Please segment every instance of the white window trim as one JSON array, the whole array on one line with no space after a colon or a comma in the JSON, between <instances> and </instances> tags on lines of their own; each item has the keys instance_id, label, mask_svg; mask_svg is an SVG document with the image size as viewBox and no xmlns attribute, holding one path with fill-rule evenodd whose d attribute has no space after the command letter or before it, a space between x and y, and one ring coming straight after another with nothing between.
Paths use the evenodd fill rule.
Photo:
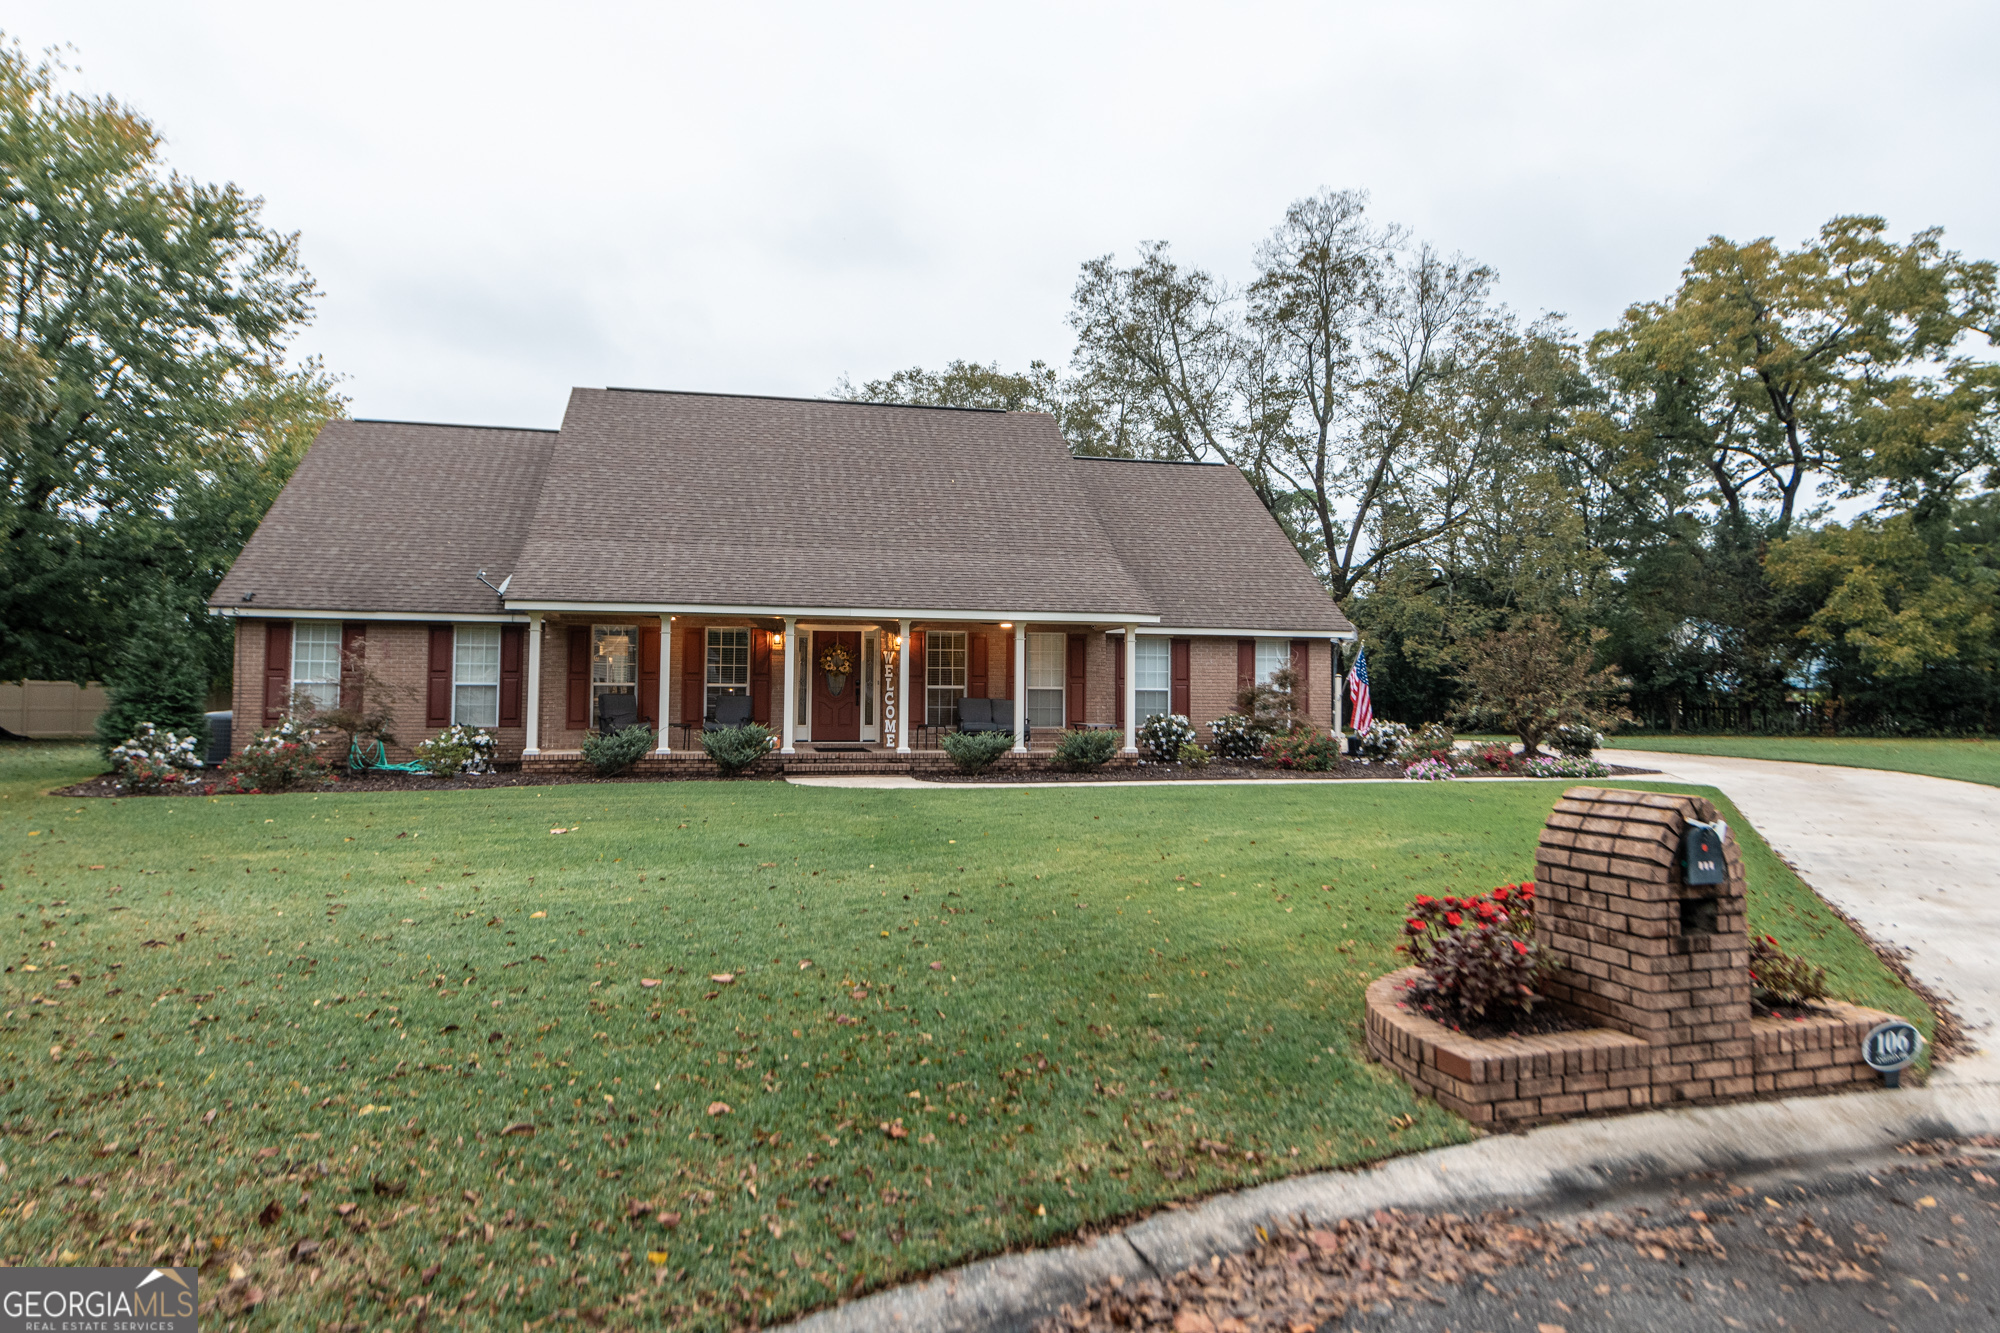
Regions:
<instances>
[{"instance_id":1,"label":"white window trim","mask_svg":"<svg viewBox=\"0 0 2000 1333\"><path fill-rule=\"evenodd\" d=\"M1136 635L1136 644L1134 693L1136 715L1142 725L1150 716L1172 713L1172 639L1160 636ZM1161 684L1156 687L1145 685L1140 669L1145 663L1146 654L1156 651L1152 645L1159 645L1162 668ZM1150 694L1160 695L1162 702L1160 706L1149 711L1144 702L1144 696Z\"/></svg>"},{"instance_id":2,"label":"white window trim","mask_svg":"<svg viewBox=\"0 0 2000 1333\"><path fill-rule=\"evenodd\" d=\"M706 721L713 713L717 690L733 690L739 687L728 683L718 684L710 679L709 651L711 647L711 636L720 633L740 633L744 635L743 679L741 687L743 697L750 697L753 690L755 626L736 624L706 625L703 635L702 676L703 688L701 721Z\"/></svg>"},{"instance_id":3,"label":"white window trim","mask_svg":"<svg viewBox=\"0 0 2000 1333\"><path fill-rule=\"evenodd\" d=\"M1067 726L1068 635L1063 632L1032 631L1027 634L1026 677L1022 683L1023 708L1030 726L1061 729ZM1050 647L1054 640L1057 686L1035 686L1035 648L1039 641L1046 652ZM1036 696L1040 695L1045 705L1049 694L1056 695L1056 721L1036 721L1033 712Z\"/></svg>"},{"instance_id":4,"label":"white window trim","mask_svg":"<svg viewBox=\"0 0 2000 1333\"><path fill-rule=\"evenodd\" d=\"M337 708L340 703L340 673L343 630L340 623L328 621L293 625L288 693L295 694L302 691L311 694L321 708ZM330 629L332 646L331 667L332 677L307 680L302 675L301 649L305 641L307 628L313 630L316 641L325 637L317 632ZM326 697L319 692L330 688L331 698Z\"/></svg>"},{"instance_id":5,"label":"white window trim","mask_svg":"<svg viewBox=\"0 0 2000 1333\"><path fill-rule=\"evenodd\" d=\"M951 726L956 724L956 702L968 697L972 638L967 630L926 630L924 650L924 726ZM954 636L958 641L957 684L933 684L932 675L935 663L934 646L936 639L942 635ZM931 722L934 691L950 699L947 721Z\"/></svg>"},{"instance_id":6,"label":"white window trim","mask_svg":"<svg viewBox=\"0 0 2000 1333\"><path fill-rule=\"evenodd\" d=\"M498 625L474 624L467 623L453 625L451 708L450 713L453 724L472 726L482 729L498 729L500 714L500 696L504 642ZM461 678L462 665L459 653L461 636L470 630L492 631L494 652L491 681L468 681ZM492 692L492 722L464 722L459 715L459 692L461 688L485 688L490 686Z\"/></svg>"}]
</instances>

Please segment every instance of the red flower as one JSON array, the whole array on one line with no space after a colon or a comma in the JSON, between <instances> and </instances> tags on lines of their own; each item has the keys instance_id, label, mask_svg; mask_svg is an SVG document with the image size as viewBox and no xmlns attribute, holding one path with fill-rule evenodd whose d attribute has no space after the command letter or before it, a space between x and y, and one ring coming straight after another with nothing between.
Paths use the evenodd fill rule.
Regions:
<instances>
[{"instance_id":1,"label":"red flower","mask_svg":"<svg viewBox=\"0 0 2000 1333\"><path fill-rule=\"evenodd\" d=\"M1420 932L1426 929L1426 923L1416 918L1410 918L1406 920L1406 928L1412 932Z\"/></svg>"},{"instance_id":2,"label":"red flower","mask_svg":"<svg viewBox=\"0 0 2000 1333\"><path fill-rule=\"evenodd\" d=\"M1415 905L1420 906L1427 906L1436 901L1428 895L1418 894L1414 900Z\"/></svg>"},{"instance_id":3,"label":"red flower","mask_svg":"<svg viewBox=\"0 0 2000 1333\"><path fill-rule=\"evenodd\" d=\"M1511 886L1499 887L1492 892L1492 898L1497 902L1505 902L1509 894Z\"/></svg>"},{"instance_id":4,"label":"red flower","mask_svg":"<svg viewBox=\"0 0 2000 1333\"><path fill-rule=\"evenodd\" d=\"M1462 920L1462 916L1457 912L1448 912L1445 916L1445 920L1448 925L1455 928L1461 924Z\"/></svg>"},{"instance_id":5,"label":"red flower","mask_svg":"<svg viewBox=\"0 0 2000 1333\"><path fill-rule=\"evenodd\" d=\"M1512 942L1514 949L1518 955L1526 956L1528 952L1528 946L1522 941L1517 940Z\"/></svg>"}]
</instances>

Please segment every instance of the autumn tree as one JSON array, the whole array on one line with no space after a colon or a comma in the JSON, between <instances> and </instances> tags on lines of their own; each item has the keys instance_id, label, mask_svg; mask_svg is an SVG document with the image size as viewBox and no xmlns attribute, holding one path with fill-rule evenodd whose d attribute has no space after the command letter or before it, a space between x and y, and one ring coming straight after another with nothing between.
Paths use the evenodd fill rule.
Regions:
<instances>
[{"instance_id":1,"label":"autumn tree","mask_svg":"<svg viewBox=\"0 0 2000 1333\"><path fill-rule=\"evenodd\" d=\"M1538 754L1539 741L1562 725L1574 723L1607 729L1628 716L1621 706L1626 685L1615 666L1595 667L1593 650L1605 633L1600 629L1583 638L1569 634L1549 616L1529 616L1507 629L1493 631L1460 647L1460 679L1465 689L1462 709L1467 716L1492 720L1521 740L1526 756Z\"/></svg>"}]
</instances>

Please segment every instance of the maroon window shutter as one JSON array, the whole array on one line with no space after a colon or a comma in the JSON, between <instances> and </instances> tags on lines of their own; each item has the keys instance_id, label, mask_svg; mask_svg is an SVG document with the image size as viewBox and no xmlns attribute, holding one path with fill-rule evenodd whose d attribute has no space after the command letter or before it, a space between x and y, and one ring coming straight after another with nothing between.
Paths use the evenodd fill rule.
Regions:
<instances>
[{"instance_id":1,"label":"maroon window shutter","mask_svg":"<svg viewBox=\"0 0 2000 1333\"><path fill-rule=\"evenodd\" d=\"M292 625L287 621L269 621L266 626L266 649L264 673L264 725L275 725L287 715L290 684Z\"/></svg>"},{"instance_id":2,"label":"maroon window shutter","mask_svg":"<svg viewBox=\"0 0 2000 1333\"><path fill-rule=\"evenodd\" d=\"M973 698L988 697L988 675L989 637L983 632L976 632L971 637L969 647L968 682L967 695Z\"/></svg>"},{"instance_id":3,"label":"maroon window shutter","mask_svg":"<svg viewBox=\"0 0 2000 1333\"><path fill-rule=\"evenodd\" d=\"M772 655L769 631L754 628L751 632L751 658L750 687L753 722L768 726L771 722L771 665Z\"/></svg>"},{"instance_id":4,"label":"maroon window shutter","mask_svg":"<svg viewBox=\"0 0 2000 1333\"><path fill-rule=\"evenodd\" d=\"M682 722L698 725L705 719L704 685L705 679L706 645L705 630L691 629L685 632L682 659L683 681Z\"/></svg>"},{"instance_id":5,"label":"maroon window shutter","mask_svg":"<svg viewBox=\"0 0 2000 1333\"><path fill-rule=\"evenodd\" d=\"M566 726L572 730L584 730L590 727L590 628L582 626L570 627L567 638L566 691Z\"/></svg>"},{"instance_id":6,"label":"maroon window shutter","mask_svg":"<svg viewBox=\"0 0 2000 1333\"><path fill-rule=\"evenodd\" d=\"M500 642L500 688L498 721L501 726L521 726L524 721L524 681L525 627L520 625L502 625Z\"/></svg>"},{"instance_id":7,"label":"maroon window shutter","mask_svg":"<svg viewBox=\"0 0 2000 1333\"><path fill-rule=\"evenodd\" d=\"M1003 638L1003 651L1004 665L1002 674L1003 690L998 697L1015 698L1015 644L1014 631L1008 629Z\"/></svg>"},{"instance_id":8,"label":"maroon window shutter","mask_svg":"<svg viewBox=\"0 0 2000 1333\"><path fill-rule=\"evenodd\" d=\"M344 622L342 632L341 659L339 664L340 684L340 703L343 708L358 710L364 707L363 691L361 677L365 667L367 622Z\"/></svg>"},{"instance_id":9,"label":"maroon window shutter","mask_svg":"<svg viewBox=\"0 0 2000 1333\"><path fill-rule=\"evenodd\" d=\"M1191 718L1191 639L1172 639L1170 646L1170 712Z\"/></svg>"},{"instance_id":10,"label":"maroon window shutter","mask_svg":"<svg viewBox=\"0 0 2000 1333\"><path fill-rule=\"evenodd\" d=\"M1114 724L1122 728L1125 723L1125 641L1122 636L1113 646L1114 678Z\"/></svg>"},{"instance_id":11,"label":"maroon window shutter","mask_svg":"<svg viewBox=\"0 0 2000 1333\"><path fill-rule=\"evenodd\" d=\"M431 728L443 728L451 723L452 664L454 640L453 626L447 625L430 625L429 634L427 691L426 696L426 725Z\"/></svg>"},{"instance_id":12,"label":"maroon window shutter","mask_svg":"<svg viewBox=\"0 0 2000 1333\"><path fill-rule=\"evenodd\" d=\"M1290 664L1296 680L1294 688L1297 712L1309 720L1311 716L1310 641L1301 639L1293 639L1290 648Z\"/></svg>"},{"instance_id":13,"label":"maroon window shutter","mask_svg":"<svg viewBox=\"0 0 2000 1333\"><path fill-rule=\"evenodd\" d=\"M1250 689L1256 681L1255 639L1239 639L1238 644L1237 685L1238 691Z\"/></svg>"},{"instance_id":14,"label":"maroon window shutter","mask_svg":"<svg viewBox=\"0 0 2000 1333\"><path fill-rule=\"evenodd\" d=\"M639 721L653 728L656 734L660 731L657 715L660 695L660 670L661 630L655 627L640 627L637 715Z\"/></svg>"},{"instance_id":15,"label":"maroon window shutter","mask_svg":"<svg viewBox=\"0 0 2000 1333\"><path fill-rule=\"evenodd\" d=\"M1067 639L1065 713L1067 725L1080 726L1085 720L1085 637L1079 634L1070 634Z\"/></svg>"},{"instance_id":16,"label":"maroon window shutter","mask_svg":"<svg viewBox=\"0 0 2000 1333\"><path fill-rule=\"evenodd\" d=\"M910 636L910 699L906 704L906 712L909 723L913 728L927 725L927 705L928 697L925 658L926 636L922 629L912 629Z\"/></svg>"}]
</instances>

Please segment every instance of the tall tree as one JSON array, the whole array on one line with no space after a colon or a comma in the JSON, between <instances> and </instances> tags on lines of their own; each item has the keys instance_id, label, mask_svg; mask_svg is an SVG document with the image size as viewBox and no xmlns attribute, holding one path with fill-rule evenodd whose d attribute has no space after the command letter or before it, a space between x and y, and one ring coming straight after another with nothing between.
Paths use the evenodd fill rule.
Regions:
<instances>
[{"instance_id":1,"label":"tall tree","mask_svg":"<svg viewBox=\"0 0 2000 1333\"><path fill-rule=\"evenodd\" d=\"M1086 443L1088 452L1189 461L1218 461L1225 458L1236 410L1237 373L1245 351L1231 289L1201 269L1183 269L1171 256L1166 242L1143 244L1137 264L1121 269L1110 254L1084 263L1074 294L1069 322L1078 336L1073 361L1080 392L1099 406L1102 435Z\"/></svg>"},{"instance_id":2,"label":"tall tree","mask_svg":"<svg viewBox=\"0 0 2000 1333\"><path fill-rule=\"evenodd\" d=\"M1739 521L1754 519L1783 536L1809 499L1808 482L1831 471L1859 447L1857 406L1866 400L1890 401L1897 386L1912 386L1937 374L1967 331L1993 320L1995 267L1945 250L1939 230L1922 231L1901 245L1888 237L1880 217L1833 218L1810 243L1789 252L1765 237L1743 245L1716 236L1694 253L1672 298L1631 306L1618 327L1599 335L1592 348L1594 366L1627 397L1639 435L1654 437L1703 461L1714 502Z\"/></svg>"},{"instance_id":3,"label":"tall tree","mask_svg":"<svg viewBox=\"0 0 2000 1333\"><path fill-rule=\"evenodd\" d=\"M299 261L297 239L264 225L261 202L233 186L193 182L163 167L160 136L148 122L112 99L63 92L53 63L30 61L16 45L0 44L0 337L10 345L7 379L26 373L38 383L21 429L4 433L0 498L6 540L0 554L0 676L83 677L104 674L117 659L136 607L154 603L191 621L214 675L229 669L225 635L200 608L317 428L342 405L318 364L286 365L286 344L308 318L315 287Z\"/></svg>"}]
</instances>

